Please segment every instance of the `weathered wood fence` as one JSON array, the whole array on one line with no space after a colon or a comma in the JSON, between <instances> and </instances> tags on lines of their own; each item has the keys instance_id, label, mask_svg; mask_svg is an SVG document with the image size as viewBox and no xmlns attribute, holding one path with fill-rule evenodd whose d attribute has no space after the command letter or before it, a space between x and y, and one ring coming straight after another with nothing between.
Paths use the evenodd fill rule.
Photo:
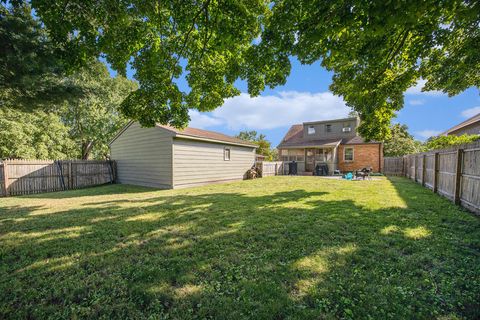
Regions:
<instances>
[{"instance_id":1,"label":"weathered wood fence","mask_svg":"<svg viewBox=\"0 0 480 320\"><path fill-rule=\"evenodd\" d=\"M0 195L5 196L30 194L75 189L114 182L116 178L116 164L114 161L90 160L62 160L58 161L48 160L5 160L0 163Z\"/></svg>"},{"instance_id":2,"label":"weathered wood fence","mask_svg":"<svg viewBox=\"0 0 480 320\"><path fill-rule=\"evenodd\" d=\"M280 175L283 173L283 162L279 161L275 162L264 161L260 162L256 163L257 168L261 170L262 174L262 177Z\"/></svg>"},{"instance_id":3,"label":"weathered wood fence","mask_svg":"<svg viewBox=\"0 0 480 320\"><path fill-rule=\"evenodd\" d=\"M384 174L389 175L398 175L405 176L415 181L458 204L476 213L480 213L480 141L469 144L461 145L448 149L438 150L401 157L389 158L385 158L384 163Z\"/></svg>"}]
</instances>

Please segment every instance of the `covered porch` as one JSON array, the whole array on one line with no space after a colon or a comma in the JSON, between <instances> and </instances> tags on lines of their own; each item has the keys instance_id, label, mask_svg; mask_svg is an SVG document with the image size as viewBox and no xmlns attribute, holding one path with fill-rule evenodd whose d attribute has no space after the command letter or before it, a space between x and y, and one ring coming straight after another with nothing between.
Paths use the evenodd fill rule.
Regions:
<instances>
[{"instance_id":1,"label":"covered porch","mask_svg":"<svg viewBox=\"0 0 480 320\"><path fill-rule=\"evenodd\" d=\"M302 175L313 175L317 165L328 165L328 174L332 175L337 168L338 162L338 143L334 144L299 147L291 147L279 149L280 157L281 161L283 161L285 165L284 167L286 171L284 174L289 174L288 170L289 164L294 161L297 163L297 174Z\"/></svg>"}]
</instances>

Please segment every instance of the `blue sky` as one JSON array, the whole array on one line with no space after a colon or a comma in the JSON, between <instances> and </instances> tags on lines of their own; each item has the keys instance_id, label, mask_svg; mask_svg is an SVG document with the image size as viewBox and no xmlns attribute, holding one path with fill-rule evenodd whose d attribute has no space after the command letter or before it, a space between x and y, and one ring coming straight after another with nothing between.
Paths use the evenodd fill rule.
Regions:
<instances>
[{"instance_id":1,"label":"blue sky","mask_svg":"<svg viewBox=\"0 0 480 320\"><path fill-rule=\"evenodd\" d=\"M274 147L280 142L290 125L304 121L327 120L346 116L350 110L340 97L335 96L327 89L331 82L332 74L321 67L319 63L312 65L302 65L293 58L291 73L285 85L264 91L259 97L251 98L247 93L243 93L238 97L228 99L222 107L212 112L202 113L193 110L190 114L192 120L189 126L222 132L233 136L242 130L255 130L266 135ZM440 133L473 115L480 112L480 104L479 89L472 88L454 97L450 97L440 92L421 92L422 81L406 92L404 107L393 121L409 126L409 132L421 141L429 137ZM243 92L247 91L246 84L238 81L238 88ZM186 89L186 84L183 80L178 83L182 89ZM128 77L133 77L133 70L128 70Z\"/></svg>"}]
</instances>

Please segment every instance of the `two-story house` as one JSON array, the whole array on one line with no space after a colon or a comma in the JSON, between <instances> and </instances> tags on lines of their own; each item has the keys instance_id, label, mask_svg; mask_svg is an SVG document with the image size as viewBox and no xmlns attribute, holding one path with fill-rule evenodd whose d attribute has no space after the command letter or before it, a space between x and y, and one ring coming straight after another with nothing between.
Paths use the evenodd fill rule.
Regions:
<instances>
[{"instance_id":1,"label":"two-story house","mask_svg":"<svg viewBox=\"0 0 480 320\"><path fill-rule=\"evenodd\" d=\"M381 172L383 161L383 144L380 142L367 142L357 134L357 128L359 124L359 118L345 118L325 121L305 122L302 124L296 124L291 127L281 142L278 146L279 153L281 160L287 163L296 161L299 174L312 174L317 164L324 164L328 165L330 175L336 170L343 172L358 170L367 167L372 167L375 172Z\"/></svg>"}]
</instances>

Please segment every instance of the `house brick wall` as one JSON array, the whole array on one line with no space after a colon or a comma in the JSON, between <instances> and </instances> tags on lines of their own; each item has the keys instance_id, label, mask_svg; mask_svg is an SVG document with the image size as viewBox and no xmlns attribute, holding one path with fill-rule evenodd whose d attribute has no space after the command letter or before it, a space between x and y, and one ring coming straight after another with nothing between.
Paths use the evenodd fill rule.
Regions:
<instances>
[{"instance_id":1,"label":"house brick wall","mask_svg":"<svg viewBox=\"0 0 480 320\"><path fill-rule=\"evenodd\" d=\"M339 145L338 154L338 168L343 172L348 171L352 171L361 169L365 167L372 167L374 172L381 172L383 163L383 144L377 143L373 144L359 144L343 145ZM353 148L354 152L354 161L344 161L344 152L345 148Z\"/></svg>"}]
</instances>

